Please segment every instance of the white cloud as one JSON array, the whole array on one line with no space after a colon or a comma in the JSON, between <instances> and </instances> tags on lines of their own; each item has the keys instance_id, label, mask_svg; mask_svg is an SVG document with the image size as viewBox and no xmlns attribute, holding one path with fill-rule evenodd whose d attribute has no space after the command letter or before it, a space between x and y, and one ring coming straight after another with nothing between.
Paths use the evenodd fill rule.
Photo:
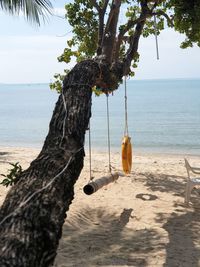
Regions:
<instances>
[{"instance_id":1,"label":"white cloud","mask_svg":"<svg viewBox=\"0 0 200 267\"><path fill-rule=\"evenodd\" d=\"M54 8L53 11L54 15L58 16L65 17L66 12L65 8Z\"/></svg>"}]
</instances>

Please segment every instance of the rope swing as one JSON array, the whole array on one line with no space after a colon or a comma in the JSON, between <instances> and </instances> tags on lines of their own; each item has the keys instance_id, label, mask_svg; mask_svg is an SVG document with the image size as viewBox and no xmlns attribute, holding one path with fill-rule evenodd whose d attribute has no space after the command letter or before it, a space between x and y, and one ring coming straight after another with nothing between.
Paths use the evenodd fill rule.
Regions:
<instances>
[{"instance_id":1,"label":"rope swing","mask_svg":"<svg viewBox=\"0 0 200 267\"><path fill-rule=\"evenodd\" d=\"M109 99L109 94L106 94L106 99L107 115L107 134L108 150L108 163L109 173L111 173L111 169L112 169L111 165L111 161L110 150L111 152L110 147L110 127L109 112L109 102L108 97Z\"/></svg>"},{"instance_id":2,"label":"rope swing","mask_svg":"<svg viewBox=\"0 0 200 267\"><path fill-rule=\"evenodd\" d=\"M88 183L84 186L83 190L85 194L90 195L94 193L104 186L105 186L116 181L119 177L120 176L124 176L118 172L112 173L111 158L111 152L110 131L110 124L109 103L109 94L108 92L104 92L106 95L106 103L107 125L107 133L108 155L108 175L95 180L94 181L92 176L91 159L91 132L90 134L91 128L89 123L89 168L90 178ZM124 80L125 88L125 93L124 97L125 103L125 121L124 136L122 142L121 149L122 163L122 167L125 174L130 174L132 166L132 152L131 137L129 136L128 127L128 116L127 97L127 93L126 76Z\"/></svg>"},{"instance_id":3,"label":"rope swing","mask_svg":"<svg viewBox=\"0 0 200 267\"><path fill-rule=\"evenodd\" d=\"M112 173L111 158L110 131L109 109L109 98L108 100L109 95L110 94L106 93L106 99L107 127L107 134L108 154L108 175L95 180L94 179L93 181L94 177L92 177L91 158L91 141L90 128L90 124L89 127L89 161L90 175L90 179L87 185L84 186L83 190L85 194L90 195L94 193L100 189L101 188L109 184L114 182L119 178L119 174L118 172Z\"/></svg>"},{"instance_id":4,"label":"rope swing","mask_svg":"<svg viewBox=\"0 0 200 267\"><path fill-rule=\"evenodd\" d=\"M127 90L126 79L126 75L124 79L125 89L125 93L124 97L125 101L125 123L124 136L122 140L122 149L121 153L122 159L122 167L125 174L130 174L132 166L132 150L131 137L129 136L128 129L128 116L127 99Z\"/></svg>"},{"instance_id":5,"label":"rope swing","mask_svg":"<svg viewBox=\"0 0 200 267\"><path fill-rule=\"evenodd\" d=\"M93 180L94 178L92 175L92 163L91 156L92 158L91 153L91 130L90 121L89 124L89 128L88 126L89 130L89 136L88 134L89 139L88 137L89 141L88 139L89 145L89 182Z\"/></svg>"},{"instance_id":6,"label":"rope swing","mask_svg":"<svg viewBox=\"0 0 200 267\"><path fill-rule=\"evenodd\" d=\"M156 50L157 60L159 60L159 54L158 41L157 28L156 15L154 15L154 32L156 44Z\"/></svg>"}]
</instances>

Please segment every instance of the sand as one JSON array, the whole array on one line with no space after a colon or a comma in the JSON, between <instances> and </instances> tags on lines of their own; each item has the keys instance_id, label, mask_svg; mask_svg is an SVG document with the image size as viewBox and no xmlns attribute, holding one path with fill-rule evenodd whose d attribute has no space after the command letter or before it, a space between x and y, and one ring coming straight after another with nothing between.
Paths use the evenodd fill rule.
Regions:
<instances>
[{"instance_id":1,"label":"sand","mask_svg":"<svg viewBox=\"0 0 200 267\"><path fill-rule=\"evenodd\" d=\"M156 267L162 266L173 267L195 267L200 266L200 192L198 188L193 190L189 207L184 205L184 197L186 178L186 171L184 165L184 155L154 154L142 154L133 156L133 170L129 176L119 178L118 181L107 186L90 196L85 195L82 189L89 179L89 173L88 156L85 160L85 166L75 187L75 198L72 204L63 228L63 232L54 266L59 267L93 267L97 266L106 267L123 267L128 266L143 267L147 266ZM15 148L1 147L0 152L0 172L5 174L9 166L9 162L19 162L26 169L39 152L39 149L25 148ZM92 160L93 174L96 179L108 173L107 155L99 152L93 152ZM121 170L120 153L114 153L111 158L113 170ZM196 156L188 156L190 163L196 166L200 165L200 158ZM0 203L2 203L8 189L0 185Z\"/></svg>"}]
</instances>

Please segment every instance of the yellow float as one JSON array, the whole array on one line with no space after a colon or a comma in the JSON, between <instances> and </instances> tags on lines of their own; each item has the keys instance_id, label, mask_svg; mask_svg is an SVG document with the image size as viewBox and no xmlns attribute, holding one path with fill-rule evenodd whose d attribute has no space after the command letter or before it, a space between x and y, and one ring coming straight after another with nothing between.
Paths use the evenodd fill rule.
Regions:
<instances>
[{"instance_id":1,"label":"yellow float","mask_svg":"<svg viewBox=\"0 0 200 267\"><path fill-rule=\"evenodd\" d=\"M122 167L125 174L130 174L132 166L132 149L131 138L128 136L124 136L122 141L122 145L121 149L122 149L121 153L122 157Z\"/></svg>"}]
</instances>

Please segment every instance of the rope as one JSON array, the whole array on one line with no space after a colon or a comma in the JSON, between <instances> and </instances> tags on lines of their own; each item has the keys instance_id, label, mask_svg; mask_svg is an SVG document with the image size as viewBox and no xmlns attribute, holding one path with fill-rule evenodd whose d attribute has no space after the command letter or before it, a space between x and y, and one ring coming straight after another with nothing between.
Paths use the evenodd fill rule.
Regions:
<instances>
[{"instance_id":1,"label":"rope","mask_svg":"<svg viewBox=\"0 0 200 267\"><path fill-rule=\"evenodd\" d=\"M124 136L128 136L129 135L128 130L128 114L127 99L127 88L126 79L126 75L124 79L125 88L125 92L124 96L125 100L125 123Z\"/></svg>"},{"instance_id":2,"label":"rope","mask_svg":"<svg viewBox=\"0 0 200 267\"><path fill-rule=\"evenodd\" d=\"M159 53L158 44L157 29L156 17L154 14L154 31L156 43L156 48L157 60L159 60Z\"/></svg>"},{"instance_id":3,"label":"rope","mask_svg":"<svg viewBox=\"0 0 200 267\"><path fill-rule=\"evenodd\" d=\"M107 129L108 145L108 153L109 167L109 171L111 174L111 158L110 153L111 155L110 150L110 128L109 113L109 103L108 99L109 95L107 93L106 95L107 111Z\"/></svg>"},{"instance_id":4,"label":"rope","mask_svg":"<svg viewBox=\"0 0 200 267\"><path fill-rule=\"evenodd\" d=\"M67 114L67 108L64 93L63 95L63 90L62 92L63 106L64 106L65 114L63 122L63 132L62 137L60 143L60 147L61 149L62 142L65 136L65 129Z\"/></svg>"},{"instance_id":5,"label":"rope","mask_svg":"<svg viewBox=\"0 0 200 267\"><path fill-rule=\"evenodd\" d=\"M92 175L92 168L91 153L91 126L89 121L89 136L88 134L89 140L89 174L90 178L89 176L89 182L93 180L94 177Z\"/></svg>"}]
</instances>

